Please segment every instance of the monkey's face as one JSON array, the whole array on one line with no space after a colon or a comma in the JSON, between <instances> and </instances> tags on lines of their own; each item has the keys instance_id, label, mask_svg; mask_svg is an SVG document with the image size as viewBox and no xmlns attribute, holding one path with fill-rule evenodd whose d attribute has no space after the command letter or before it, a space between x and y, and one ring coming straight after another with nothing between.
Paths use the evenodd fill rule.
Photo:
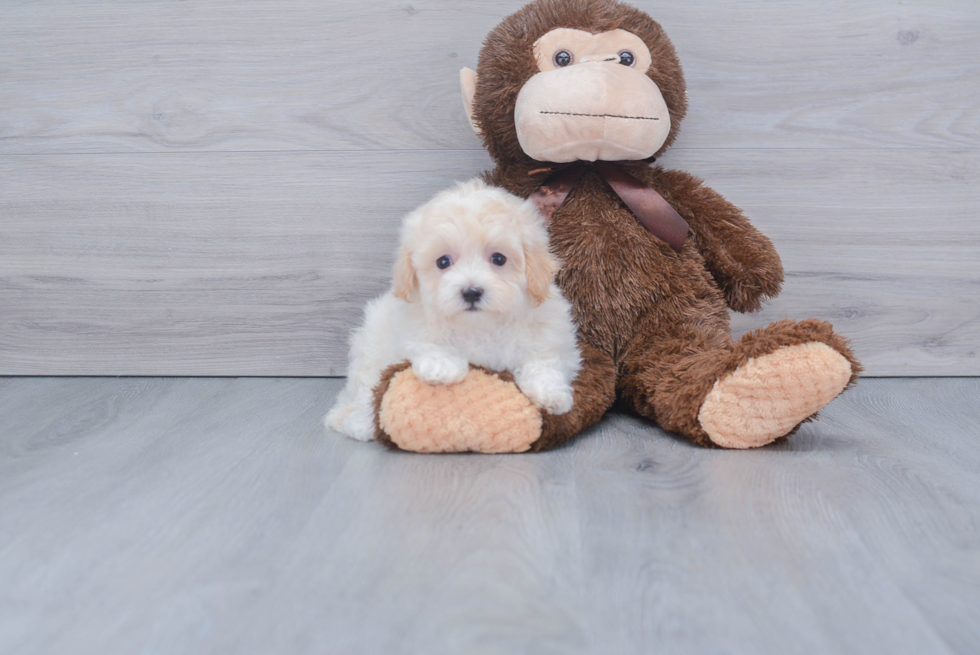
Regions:
<instances>
[{"instance_id":1,"label":"monkey's face","mask_svg":"<svg viewBox=\"0 0 980 655\"><path fill-rule=\"evenodd\" d=\"M576 29L558 28L550 31L534 43L533 50L538 70L524 85L518 95L514 115L517 138L524 152L535 160L552 162L638 160L650 157L664 144L670 131L670 114L660 90L647 73L652 63L649 49L638 36L621 29L595 34Z\"/></svg>"},{"instance_id":2,"label":"monkey's face","mask_svg":"<svg viewBox=\"0 0 980 655\"><path fill-rule=\"evenodd\" d=\"M675 50L661 26L646 13L617 0L535 0L502 21L486 38L480 54L478 72L464 68L461 75L464 105L471 122L498 166L532 166L537 162L641 160L661 154L673 142L687 106L684 78Z\"/></svg>"}]
</instances>

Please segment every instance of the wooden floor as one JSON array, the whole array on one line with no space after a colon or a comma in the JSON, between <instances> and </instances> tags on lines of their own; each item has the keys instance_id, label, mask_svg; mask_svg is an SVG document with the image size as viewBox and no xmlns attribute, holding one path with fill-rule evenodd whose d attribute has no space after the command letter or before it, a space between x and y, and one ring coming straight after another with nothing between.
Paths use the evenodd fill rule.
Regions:
<instances>
[{"instance_id":1,"label":"wooden floor","mask_svg":"<svg viewBox=\"0 0 980 655\"><path fill-rule=\"evenodd\" d=\"M90 379L0 378L0 653L503 653L976 653L980 643L980 379L867 379L787 443L752 453L702 450L631 417L614 414L585 436L553 453L512 456L418 456L353 442L323 430L319 419L343 381L334 379Z\"/></svg>"}]
</instances>

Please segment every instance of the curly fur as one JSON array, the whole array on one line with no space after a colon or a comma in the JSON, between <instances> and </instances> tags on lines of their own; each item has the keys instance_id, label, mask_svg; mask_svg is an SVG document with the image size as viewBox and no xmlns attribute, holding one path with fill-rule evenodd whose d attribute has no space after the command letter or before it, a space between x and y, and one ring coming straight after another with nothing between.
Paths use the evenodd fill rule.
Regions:
<instances>
[{"instance_id":1,"label":"curly fur","mask_svg":"<svg viewBox=\"0 0 980 655\"><path fill-rule=\"evenodd\" d=\"M415 377L430 385L455 385L467 376L470 364L512 372L518 387L536 406L558 415L568 412L573 402L572 382L581 366L569 305L552 281L558 263L549 251L543 220L532 204L475 180L440 194L405 218L399 251L394 268L392 290L368 304L363 326L353 333L347 384L326 419L327 426L362 441L375 437L373 390L387 367L409 359Z\"/></svg>"}]
</instances>

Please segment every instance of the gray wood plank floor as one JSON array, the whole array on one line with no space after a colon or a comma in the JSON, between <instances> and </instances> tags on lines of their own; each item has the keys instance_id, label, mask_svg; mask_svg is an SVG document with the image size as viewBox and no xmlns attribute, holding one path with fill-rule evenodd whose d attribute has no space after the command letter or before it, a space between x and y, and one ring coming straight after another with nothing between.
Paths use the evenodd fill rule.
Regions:
<instances>
[{"instance_id":1,"label":"gray wood plank floor","mask_svg":"<svg viewBox=\"0 0 980 655\"><path fill-rule=\"evenodd\" d=\"M349 441L322 429L319 419L343 381L335 379L90 379L0 378L0 652L5 653L649 653L972 653L980 643L980 379L866 379L788 442L755 452L700 450L630 416L612 415L589 433L554 453L510 456L418 456Z\"/></svg>"}]
</instances>

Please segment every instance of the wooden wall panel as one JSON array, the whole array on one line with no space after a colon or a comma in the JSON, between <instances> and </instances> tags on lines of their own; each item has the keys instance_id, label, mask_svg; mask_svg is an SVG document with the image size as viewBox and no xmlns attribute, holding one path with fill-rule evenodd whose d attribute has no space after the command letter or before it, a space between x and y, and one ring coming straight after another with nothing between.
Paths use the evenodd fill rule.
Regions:
<instances>
[{"instance_id":1,"label":"wooden wall panel","mask_svg":"<svg viewBox=\"0 0 980 655\"><path fill-rule=\"evenodd\" d=\"M490 162L481 151L414 152L60 155L0 157L4 237L0 244L0 374L333 375L344 373L345 336L367 298L386 289L399 217L439 189L479 172ZM775 318L817 316L835 321L876 375L976 374L980 306L980 224L969 207L980 205L980 187L961 184L980 175L980 151L937 151L924 160L918 151L820 150L777 150L681 151L665 157L665 164L694 171L743 207L779 247L789 275L784 293L760 315L738 316L735 327L745 329ZM856 181L874 179L880 194L870 198Z\"/></svg>"},{"instance_id":2,"label":"wooden wall panel","mask_svg":"<svg viewBox=\"0 0 980 655\"><path fill-rule=\"evenodd\" d=\"M312 0L201 0L193 3L159 0L127 4L107 1L61 2L52 1L5 6L0 29L0 154L188 150L397 149L478 148L460 108L457 74L461 66L475 66L482 38L504 16L523 5L520 0L461 3L454 0L331 2ZM685 65L692 108L677 146L682 148L775 147L980 147L980 8L974 0L759 1L692 0L685 2L634 2L658 18L671 36Z\"/></svg>"},{"instance_id":3,"label":"wooden wall panel","mask_svg":"<svg viewBox=\"0 0 980 655\"><path fill-rule=\"evenodd\" d=\"M480 41L493 25L522 2L322 2L289 0L118 3L94 0L8 4L0 25L0 374L263 375L335 375L344 373L345 336L367 298L385 289L398 219L447 183L479 173L490 163L464 120L457 89L458 67L475 64ZM741 206L776 241L789 273L784 294L759 315L735 318L738 331L784 316L829 318L850 336L872 375L980 375L980 48L980 4L971 1L729 2L694 0L684 3L636 2L662 22L678 47L690 84L691 112L664 165L691 170Z\"/></svg>"}]
</instances>

